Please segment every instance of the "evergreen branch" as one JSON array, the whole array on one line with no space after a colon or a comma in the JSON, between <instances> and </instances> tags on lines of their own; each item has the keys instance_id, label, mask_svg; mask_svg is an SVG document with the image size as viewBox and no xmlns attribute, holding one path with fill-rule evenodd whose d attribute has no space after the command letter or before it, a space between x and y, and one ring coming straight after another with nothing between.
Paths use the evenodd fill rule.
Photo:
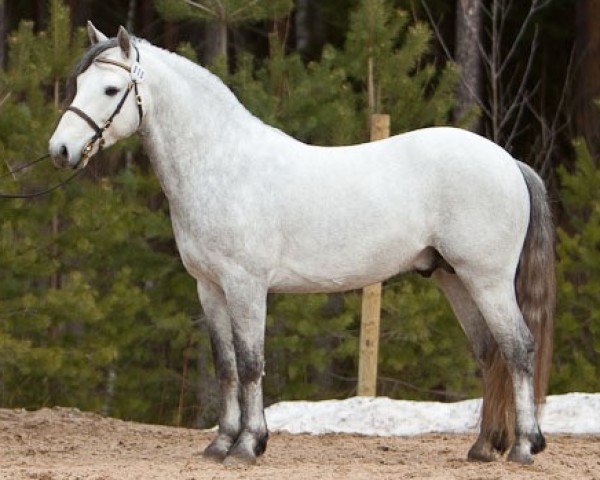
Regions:
<instances>
[{"instance_id":1,"label":"evergreen branch","mask_svg":"<svg viewBox=\"0 0 600 480\"><path fill-rule=\"evenodd\" d=\"M7 92L4 96L0 101L0 109L6 101L11 97L12 93L12 91Z\"/></svg>"},{"instance_id":2,"label":"evergreen branch","mask_svg":"<svg viewBox=\"0 0 600 480\"><path fill-rule=\"evenodd\" d=\"M261 0L252 0L245 5L231 12L230 17L233 19L242 12L251 8L257 4Z\"/></svg>"},{"instance_id":3,"label":"evergreen branch","mask_svg":"<svg viewBox=\"0 0 600 480\"><path fill-rule=\"evenodd\" d=\"M218 18L218 16L217 12L193 0L185 0L186 4L187 4L202 11L210 16Z\"/></svg>"}]
</instances>

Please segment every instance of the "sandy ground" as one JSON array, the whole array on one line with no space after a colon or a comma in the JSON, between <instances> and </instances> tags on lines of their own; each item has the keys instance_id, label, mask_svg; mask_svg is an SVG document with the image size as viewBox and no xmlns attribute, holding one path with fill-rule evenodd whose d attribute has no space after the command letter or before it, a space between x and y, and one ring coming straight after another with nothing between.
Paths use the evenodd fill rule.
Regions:
<instances>
[{"instance_id":1,"label":"sandy ground","mask_svg":"<svg viewBox=\"0 0 600 480\"><path fill-rule=\"evenodd\" d=\"M464 457L474 437L451 435L430 435L414 437L369 437L349 435L319 436L272 434L266 455L253 467L228 467L203 460L200 454L213 434L199 431L133 423L110 419L72 409L44 409L33 413L20 410L0 410L0 479L87 480L166 479L170 480L223 479L260 479L293 480L324 479L371 480L394 479L600 479L600 437L548 436L549 448L537 457L534 466L523 467L502 461L489 464L468 463Z\"/></svg>"}]
</instances>

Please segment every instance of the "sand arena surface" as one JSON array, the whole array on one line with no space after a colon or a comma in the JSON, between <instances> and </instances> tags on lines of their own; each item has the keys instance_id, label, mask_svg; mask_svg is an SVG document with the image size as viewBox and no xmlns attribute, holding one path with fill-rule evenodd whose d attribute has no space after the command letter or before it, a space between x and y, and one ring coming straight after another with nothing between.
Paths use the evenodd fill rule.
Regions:
<instances>
[{"instance_id":1,"label":"sand arena surface","mask_svg":"<svg viewBox=\"0 0 600 480\"><path fill-rule=\"evenodd\" d=\"M4 480L28 479L47 480L90 480L163 479L167 480L225 479L273 479L278 480L341 479L502 479L600 479L600 437L586 436L547 436L548 446L546 451L535 457L535 465L526 467L502 461L486 464L466 462L466 453L475 436L467 435L429 435L410 437L369 437L353 435L327 435L323 436L272 434L266 454L252 467L229 467L205 461L200 454L214 434L200 431L125 422L71 409L56 408L29 412L21 410L0 410L0 478Z\"/></svg>"}]
</instances>

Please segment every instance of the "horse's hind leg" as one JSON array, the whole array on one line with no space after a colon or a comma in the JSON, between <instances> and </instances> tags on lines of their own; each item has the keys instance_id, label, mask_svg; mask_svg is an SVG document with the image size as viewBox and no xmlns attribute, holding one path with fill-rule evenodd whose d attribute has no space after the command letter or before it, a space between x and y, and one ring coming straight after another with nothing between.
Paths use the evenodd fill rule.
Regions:
<instances>
[{"instance_id":1,"label":"horse's hind leg","mask_svg":"<svg viewBox=\"0 0 600 480\"><path fill-rule=\"evenodd\" d=\"M480 434L468 453L468 459L478 461L492 461L496 459L496 451L503 453L508 447L508 437L506 428L503 421L505 412L500 415L493 408L498 399L494 397L498 394L497 390L489 388L492 383L492 366L493 352L497 351L497 345L478 308L459 277L444 270L439 269L434 272L433 276L449 302L463 330L471 342L475 357L481 367L483 378L483 398L481 427ZM512 396L512 388L509 392Z\"/></svg>"},{"instance_id":2,"label":"horse's hind leg","mask_svg":"<svg viewBox=\"0 0 600 480\"><path fill-rule=\"evenodd\" d=\"M517 302L513 278L509 275L502 276L502 272L495 272L493 276L486 278L476 277L476 281L462 279L484 318L492 334L505 361L512 380L515 411L515 440L508 456L509 460L526 464L532 463L531 455L542 451L545 447L545 441L538 424L535 413L533 380L534 342L533 336L525 323Z\"/></svg>"},{"instance_id":3,"label":"horse's hind leg","mask_svg":"<svg viewBox=\"0 0 600 480\"><path fill-rule=\"evenodd\" d=\"M241 427L241 411L239 403L239 385L231 322L228 312L224 294L218 286L206 280L198 280L198 292L208 323L217 380L219 385L220 403L221 409L217 436L202 453L207 458L218 461L223 461L239 435Z\"/></svg>"}]
</instances>

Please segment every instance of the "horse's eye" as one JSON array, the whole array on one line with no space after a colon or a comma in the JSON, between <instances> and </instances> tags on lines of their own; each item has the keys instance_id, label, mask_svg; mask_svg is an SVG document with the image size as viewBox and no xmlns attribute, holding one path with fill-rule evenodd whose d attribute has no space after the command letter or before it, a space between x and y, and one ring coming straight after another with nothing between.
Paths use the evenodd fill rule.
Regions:
<instances>
[{"instance_id":1,"label":"horse's eye","mask_svg":"<svg viewBox=\"0 0 600 480\"><path fill-rule=\"evenodd\" d=\"M115 96L119 91L119 89L115 87L106 87L105 92L106 95L111 96Z\"/></svg>"}]
</instances>

